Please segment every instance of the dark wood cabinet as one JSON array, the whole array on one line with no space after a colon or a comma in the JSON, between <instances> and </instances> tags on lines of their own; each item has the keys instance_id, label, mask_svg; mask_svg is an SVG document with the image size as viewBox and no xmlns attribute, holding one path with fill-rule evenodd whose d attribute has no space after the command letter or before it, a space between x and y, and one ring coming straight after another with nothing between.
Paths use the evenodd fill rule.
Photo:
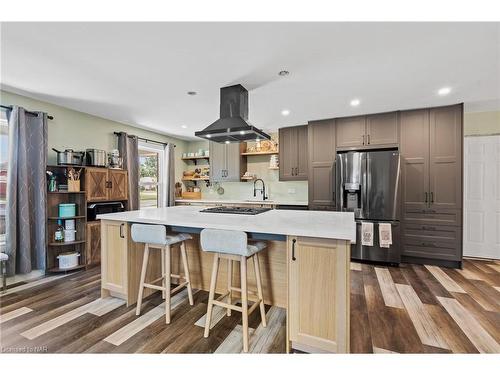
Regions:
<instances>
[{"instance_id":1,"label":"dark wood cabinet","mask_svg":"<svg viewBox=\"0 0 500 375\"><path fill-rule=\"evenodd\" d=\"M308 148L309 152L308 185L309 208L315 210L333 210L335 206L335 158L336 154L335 147L335 120L330 120L314 121L309 123L308 128Z\"/></svg>"},{"instance_id":2,"label":"dark wood cabinet","mask_svg":"<svg viewBox=\"0 0 500 375\"><path fill-rule=\"evenodd\" d=\"M123 170L92 167L86 167L84 171L85 189L88 203L89 202L111 201L109 200L121 201L128 200L128 192L127 171Z\"/></svg>"},{"instance_id":3,"label":"dark wood cabinet","mask_svg":"<svg viewBox=\"0 0 500 375\"><path fill-rule=\"evenodd\" d=\"M359 116L336 119L336 142L337 148L345 149L357 149L381 147L397 147L399 142L398 112L389 112L385 113L363 116Z\"/></svg>"},{"instance_id":4,"label":"dark wood cabinet","mask_svg":"<svg viewBox=\"0 0 500 375\"><path fill-rule=\"evenodd\" d=\"M279 129L279 146L280 164L279 171L280 181L291 181L308 180L308 128L306 124L302 126L298 126Z\"/></svg>"},{"instance_id":5,"label":"dark wood cabinet","mask_svg":"<svg viewBox=\"0 0 500 375\"><path fill-rule=\"evenodd\" d=\"M407 257L462 262L462 179L463 127L462 122L463 105L451 106L400 112L400 127L401 139L400 143L402 187L402 254Z\"/></svg>"},{"instance_id":6,"label":"dark wood cabinet","mask_svg":"<svg viewBox=\"0 0 500 375\"><path fill-rule=\"evenodd\" d=\"M96 265L100 263L101 245L101 225L100 221L87 222L87 232L86 253L86 257L85 257L87 265Z\"/></svg>"},{"instance_id":7,"label":"dark wood cabinet","mask_svg":"<svg viewBox=\"0 0 500 375\"><path fill-rule=\"evenodd\" d=\"M246 159L241 154L245 149L245 143L231 143L229 144L213 142L209 142L210 158L210 175L212 181L221 182L236 182L241 181L241 177L246 170Z\"/></svg>"}]
</instances>

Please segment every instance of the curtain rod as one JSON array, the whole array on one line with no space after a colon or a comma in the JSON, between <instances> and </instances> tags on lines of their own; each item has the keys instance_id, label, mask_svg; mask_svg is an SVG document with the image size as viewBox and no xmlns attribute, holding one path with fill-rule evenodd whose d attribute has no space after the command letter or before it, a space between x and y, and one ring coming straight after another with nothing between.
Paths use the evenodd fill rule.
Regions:
<instances>
[{"instance_id":1,"label":"curtain rod","mask_svg":"<svg viewBox=\"0 0 500 375\"><path fill-rule=\"evenodd\" d=\"M11 106L0 105L0 107L8 110L12 110L13 107ZM25 110L25 112L29 114L34 116L38 116L38 114L34 112ZM53 120L54 118L53 116L49 115L47 115L47 117L49 120Z\"/></svg>"},{"instance_id":2,"label":"curtain rod","mask_svg":"<svg viewBox=\"0 0 500 375\"><path fill-rule=\"evenodd\" d=\"M168 143L163 142L149 139L141 137L136 136L138 139L144 141L148 143L148 142L155 143L163 145L167 145ZM114 132L114 134L118 136L124 132ZM132 137L134 137L135 136L129 135L127 136ZM175 143L174 146L175 147L176 147Z\"/></svg>"}]
</instances>

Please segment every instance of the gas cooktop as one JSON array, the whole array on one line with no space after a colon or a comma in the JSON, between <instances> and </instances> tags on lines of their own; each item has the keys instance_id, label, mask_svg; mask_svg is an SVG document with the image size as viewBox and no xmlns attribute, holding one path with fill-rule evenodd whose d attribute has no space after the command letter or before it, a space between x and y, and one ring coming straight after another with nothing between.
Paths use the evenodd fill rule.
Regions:
<instances>
[{"instance_id":1,"label":"gas cooktop","mask_svg":"<svg viewBox=\"0 0 500 375\"><path fill-rule=\"evenodd\" d=\"M233 214L254 215L262 213L272 209L270 208L261 208L239 207L231 207L220 206L216 207L213 207L204 209L199 212L208 213L216 213Z\"/></svg>"}]
</instances>

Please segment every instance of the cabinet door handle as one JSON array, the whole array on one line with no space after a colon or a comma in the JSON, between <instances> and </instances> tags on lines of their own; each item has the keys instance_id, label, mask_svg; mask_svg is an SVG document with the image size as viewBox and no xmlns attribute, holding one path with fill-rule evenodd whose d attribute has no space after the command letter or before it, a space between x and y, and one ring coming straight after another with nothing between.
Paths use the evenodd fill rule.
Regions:
<instances>
[{"instance_id":1,"label":"cabinet door handle","mask_svg":"<svg viewBox=\"0 0 500 375\"><path fill-rule=\"evenodd\" d=\"M125 238L123 234L123 229L124 223L123 223L121 224L120 225L120 238Z\"/></svg>"},{"instance_id":2,"label":"cabinet door handle","mask_svg":"<svg viewBox=\"0 0 500 375\"><path fill-rule=\"evenodd\" d=\"M292 166L291 171L291 175L294 176L294 169Z\"/></svg>"},{"instance_id":3,"label":"cabinet door handle","mask_svg":"<svg viewBox=\"0 0 500 375\"><path fill-rule=\"evenodd\" d=\"M427 203L428 201L428 192L423 193L425 194L425 201L423 202Z\"/></svg>"},{"instance_id":4,"label":"cabinet door handle","mask_svg":"<svg viewBox=\"0 0 500 375\"><path fill-rule=\"evenodd\" d=\"M434 203L433 192L431 192L430 195L430 203L433 204Z\"/></svg>"},{"instance_id":5,"label":"cabinet door handle","mask_svg":"<svg viewBox=\"0 0 500 375\"><path fill-rule=\"evenodd\" d=\"M362 144L365 145L365 135L362 135Z\"/></svg>"},{"instance_id":6,"label":"cabinet door handle","mask_svg":"<svg viewBox=\"0 0 500 375\"><path fill-rule=\"evenodd\" d=\"M368 134L367 137L367 142L369 146L370 143L370 134Z\"/></svg>"},{"instance_id":7,"label":"cabinet door handle","mask_svg":"<svg viewBox=\"0 0 500 375\"><path fill-rule=\"evenodd\" d=\"M298 176L298 167L296 167L295 170L295 176Z\"/></svg>"},{"instance_id":8,"label":"cabinet door handle","mask_svg":"<svg viewBox=\"0 0 500 375\"><path fill-rule=\"evenodd\" d=\"M292 242L292 261L296 261L295 252L295 247L296 239L293 239Z\"/></svg>"}]
</instances>

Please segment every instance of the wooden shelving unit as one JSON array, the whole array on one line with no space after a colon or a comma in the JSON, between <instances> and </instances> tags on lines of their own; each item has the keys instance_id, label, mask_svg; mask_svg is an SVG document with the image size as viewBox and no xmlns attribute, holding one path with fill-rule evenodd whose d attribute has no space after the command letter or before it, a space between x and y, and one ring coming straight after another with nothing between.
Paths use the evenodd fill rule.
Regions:
<instances>
[{"instance_id":1,"label":"wooden shelving unit","mask_svg":"<svg viewBox=\"0 0 500 375\"><path fill-rule=\"evenodd\" d=\"M46 211L47 233L47 237L46 272L50 273L67 272L82 269L86 267L86 218L87 204L85 191L73 192L63 191L47 192L47 207ZM67 242L54 242L54 234L58 225L58 220L63 221L63 227L65 220L75 220L75 224L76 236L75 241ZM67 269L62 269L58 267L57 255L69 251L74 251L80 254L78 266ZM47 170L52 172L56 177L57 185L67 183L64 171L71 166L47 166ZM76 215L72 217L59 217L59 203L75 203L76 207ZM83 172L82 174L81 187L84 187ZM81 167L76 166L77 169Z\"/></svg>"},{"instance_id":2,"label":"wooden shelving unit","mask_svg":"<svg viewBox=\"0 0 500 375\"><path fill-rule=\"evenodd\" d=\"M275 150L277 151L271 151L253 152L244 152L240 154L243 156L253 156L266 155L270 155L279 154L279 151Z\"/></svg>"},{"instance_id":3,"label":"wooden shelving unit","mask_svg":"<svg viewBox=\"0 0 500 375\"><path fill-rule=\"evenodd\" d=\"M183 181L207 181L211 178L207 177L202 177L198 178L182 178Z\"/></svg>"}]
</instances>

